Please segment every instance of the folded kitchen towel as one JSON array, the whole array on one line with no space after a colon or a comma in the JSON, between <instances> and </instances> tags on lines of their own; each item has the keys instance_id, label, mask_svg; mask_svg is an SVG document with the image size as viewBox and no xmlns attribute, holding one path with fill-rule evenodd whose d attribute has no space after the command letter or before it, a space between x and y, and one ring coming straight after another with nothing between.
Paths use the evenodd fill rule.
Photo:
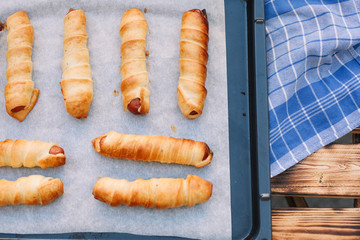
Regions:
<instances>
[{"instance_id":1,"label":"folded kitchen towel","mask_svg":"<svg viewBox=\"0 0 360 240\"><path fill-rule=\"evenodd\" d=\"M265 0L267 62L269 103L271 173L270 175L275 176L292 166L323 146L328 144L349 132L360 124L360 6L358 0Z\"/></svg>"}]
</instances>

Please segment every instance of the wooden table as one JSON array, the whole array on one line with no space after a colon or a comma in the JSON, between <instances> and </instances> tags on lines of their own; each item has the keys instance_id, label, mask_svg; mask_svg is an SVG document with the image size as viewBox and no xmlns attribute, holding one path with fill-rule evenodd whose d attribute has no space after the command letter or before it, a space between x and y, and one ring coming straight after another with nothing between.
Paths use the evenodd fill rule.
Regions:
<instances>
[{"instance_id":1,"label":"wooden table","mask_svg":"<svg viewBox=\"0 0 360 240\"><path fill-rule=\"evenodd\" d=\"M353 144L332 144L322 148L283 173L271 179L271 191L273 195L278 195L285 196L289 205L289 208L272 209L272 232L273 239L360 239L360 133L360 127L352 131ZM350 198L354 199L354 208L309 208L307 203L304 197L345 198Z\"/></svg>"}]
</instances>

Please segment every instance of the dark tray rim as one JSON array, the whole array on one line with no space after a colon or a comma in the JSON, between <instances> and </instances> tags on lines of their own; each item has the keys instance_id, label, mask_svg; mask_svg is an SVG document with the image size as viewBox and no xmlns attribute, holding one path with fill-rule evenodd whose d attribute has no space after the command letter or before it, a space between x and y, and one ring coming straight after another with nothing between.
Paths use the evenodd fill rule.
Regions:
<instances>
[{"instance_id":1,"label":"dark tray rim","mask_svg":"<svg viewBox=\"0 0 360 240\"><path fill-rule=\"evenodd\" d=\"M248 81L248 92L237 89L238 94L229 94L229 118L230 152L231 184L232 218L232 235L233 239L271 239L271 213L270 190L270 173L268 107L268 97L266 67L265 30L264 0L258 0L249 1L243 0L225 0L226 25L228 76L228 92L230 87L234 87L234 82L239 82L239 69L242 69L244 64L239 47L239 43L243 41L247 41L247 65ZM245 167L238 161L241 153L237 152L237 156L231 156L232 148L237 148L236 143L242 141L239 139L241 135L234 136L233 132L244 133L241 129L244 126L238 126L235 122L242 117L237 103L242 94L247 94L249 107L248 112L250 147L252 204L251 229L245 237L238 227L245 223L237 213L237 208L241 208L241 192L236 190L242 188L243 180L237 173L238 168ZM239 10L246 4L247 37L243 37L239 31L239 25L237 24L241 19L242 12Z\"/></svg>"}]
</instances>

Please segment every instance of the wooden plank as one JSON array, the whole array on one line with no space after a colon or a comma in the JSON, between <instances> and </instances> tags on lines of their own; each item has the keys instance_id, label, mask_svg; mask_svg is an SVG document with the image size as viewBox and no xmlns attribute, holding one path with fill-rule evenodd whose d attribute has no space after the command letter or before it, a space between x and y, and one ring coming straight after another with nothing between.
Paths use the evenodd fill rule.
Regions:
<instances>
[{"instance_id":1,"label":"wooden plank","mask_svg":"<svg viewBox=\"0 0 360 240\"><path fill-rule=\"evenodd\" d=\"M359 129L359 132L356 132L352 134L352 143L354 143L355 144L360 143L360 134L357 133L360 133L360 127L356 128ZM354 199L354 208L360 208L360 199Z\"/></svg>"},{"instance_id":2,"label":"wooden plank","mask_svg":"<svg viewBox=\"0 0 360 240\"><path fill-rule=\"evenodd\" d=\"M360 134L357 133L360 133L360 127L359 127L354 130L359 130L358 132L356 131L354 132L353 130L352 139L352 143L356 144L359 143L360 143ZM360 199L354 199L354 208L360 208Z\"/></svg>"},{"instance_id":3,"label":"wooden plank","mask_svg":"<svg viewBox=\"0 0 360 240\"><path fill-rule=\"evenodd\" d=\"M274 209L272 212L272 236L274 240L279 239L283 240L290 239L309 239L307 240L315 239L319 240L340 239L360 239L360 209L350 208L345 209L317 208L290 208L286 209Z\"/></svg>"},{"instance_id":4,"label":"wooden plank","mask_svg":"<svg viewBox=\"0 0 360 240\"><path fill-rule=\"evenodd\" d=\"M351 131L351 133L353 133L360 134L360 126L356 128Z\"/></svg>"},{"instance_id":5,"label":"wooden plank","mask_svg":"<svg viewBox=\"0 0 360 240\"><path fill-rule=\"evenodd\" d=\"M273 195L301 196L330 197L360 198L360 144L333 144L322 148L283 173L271 179L271 190Z\"/></svg>"}]
</instances>

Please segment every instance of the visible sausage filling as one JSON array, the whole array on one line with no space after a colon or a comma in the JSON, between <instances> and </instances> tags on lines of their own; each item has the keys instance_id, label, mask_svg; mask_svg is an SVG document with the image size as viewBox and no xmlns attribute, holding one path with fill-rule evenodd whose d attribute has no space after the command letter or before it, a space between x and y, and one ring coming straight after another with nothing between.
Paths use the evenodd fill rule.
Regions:
<instances>
[{"instance_id":1,"label":"visible sausage filling","mask_svg":"<svg viewBox=\"0 0 360 240\"><path fill-rule=\"evenodd\" d=\"M211 153L212 155L212 152L206 143L205 152L202 160L206 160Z\"/></svg>"},{"instance_id":2,"label":"visible sausage filling","mask_svg":"<svg viewBox=\"0 0 360 240\"><path fill-rule=\"evenodd\" d=\"M11 112L16 113L22 110L25 110L23 109L27 106L18 106L14 108L11 110Z\"/></svg>"},{"instance_id":3,"label":"visible sausage filling","mask_svg":"<svg viewBox=\"0 0 360 240\"><path fill-rule=\"evenodd\" d=\"M192 111L189 115L197 115L198 113L196 111Z\"/></svg>"},{"instance_id":4,"label":"visible sausage filling","mask_svg":"<svg viewBox=\"0 0 360 240\"><path fill-rule=\"evenodd\" d=\"M130 112L136 115L140 114L140 112L138 111L141 106L141 103L140 98L135 98L137 99L134 99L129 103L127 107Z\"/></svg>"},{"instance_id":5,"label":"visible sausage filling","mask_svg":"<svg viewBox=\"0 0 360 240\"><path fill-rule=\"evenodd\" d=\"M61 147L57 146L55 146L55 145L51 147L49 151L49 154L55 155L60 154L64 154L64 151Z\"/></svg>"}]
</instances>

